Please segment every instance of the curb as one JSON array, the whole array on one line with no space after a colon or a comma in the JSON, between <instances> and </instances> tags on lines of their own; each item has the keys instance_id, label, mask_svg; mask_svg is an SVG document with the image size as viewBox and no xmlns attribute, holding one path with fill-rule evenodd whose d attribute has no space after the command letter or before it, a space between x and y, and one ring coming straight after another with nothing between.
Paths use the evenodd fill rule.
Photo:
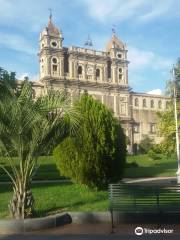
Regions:
<instances>
[{"instance_id":1,"label":"curb","mask_svg":"<svg viewBox=\"0 0 180 240\"><path fill-rule=\"evenodd\" d=\"M10 219L12 220L0 220L0 234L15 234L28 232L46 229L50 228L54 228L68 224L72 223L76 224L91 223L108 223L111 221L109 212L70 212L68 213L58 214L51 216L40 218L36 218L20 220Z\"/></svg>"},{"instance_id":2,"label":"curb","mask_svg":"<svg viewBox=\"0 0 180 240\"><path fill-rule=\"evenodd\" d=\"M72 223L77 224L94 223L110 223L111 221L111 217L109 212L108 211L106 212L69 212L69 216L70 215L72 219Z\"/></svg>"},{"instance_id":3,"label":"curb","mask_svg":"<svg viewBox=\"0 0 180 240\"><path fill-rule=\"evenodd\" d=\"M111 217L110 212L68 212L70 213L58 214L48 217L20 220L0 220L0 234L21 234L26 232L39 231L50 228L54 228L62 226L70 223L77 224L86 224L88 223L92 224L103 223L107 223L111 224ZM180 223L180 217L175 214L161 214L160 216L156 214L144 214L146 215L134 213L128 214L121 214L115 211L114 214L114 223L131 223L129 224L136 223L150 223L155 224L160 222L165 224Z\"/></svg>"},{"instance_id":4,"label":"curb","mask_svg":"<svg viewBox=\"0 0 180 240\"><path fill-rule=\"evenodd\" d=\"M46 229L50 228L54 228L60 226L71 223L72 221L72 219L70 215L66 213L67 214L59 214L52 216L41 218L36 218L21 220L0 220L0 234L7 234L12 233L10 234L19 233L29 232L33 231Z\"/></svg>"}]
</instances>

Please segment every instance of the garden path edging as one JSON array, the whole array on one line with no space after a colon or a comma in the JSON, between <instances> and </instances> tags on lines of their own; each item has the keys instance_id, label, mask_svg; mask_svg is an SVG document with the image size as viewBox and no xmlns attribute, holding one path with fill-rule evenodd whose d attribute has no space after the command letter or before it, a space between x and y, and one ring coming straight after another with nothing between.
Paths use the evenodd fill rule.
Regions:
<instances>
[{"instance_id":1,"label":"garden path edging","mask_svg":"<svg viewBox=\"0 0 180 240\"><path fill-rule=\"evenodd\" d=\"M8 234L19 233L28 232L46 229L50 228L54 228L68 224L72 223L76 224L91 223L106 223L111 221L109 212L70 212L66 213L58 214L51 216L39 218L31 218L23 220L17 220L13 219L7 220L0 220L0 234Z\"/></svg>"},{"instance_id":2,"label":"garden path edging","mask_svg":"<svg viewBox=\"0 0 180 240\"><path fill-rule=\"evenodd\" d=\"M36 218L21 220L17 220L13 219L9 220L0 220L0 234L7 234L20 233L33 231L46 229L50 228L54 228L60 226L71 223L72 221L72 219L70 215L66 213L62 213L64 214L58 214L51 216L40 218Z\"/></svg>"}]
</instances>

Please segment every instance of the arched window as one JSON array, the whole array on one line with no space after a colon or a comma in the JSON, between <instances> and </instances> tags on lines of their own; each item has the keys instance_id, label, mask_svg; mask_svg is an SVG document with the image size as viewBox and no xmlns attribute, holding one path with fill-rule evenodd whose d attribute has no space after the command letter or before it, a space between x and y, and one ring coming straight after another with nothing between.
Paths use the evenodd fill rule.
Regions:
<instances>
[{"instance_id":1,"label":"arched window","mask_svg":"<svg viewBox=\"0 0 180 240\"><path fill-rule=\"evenodd\" d=\"M98 69L100 68L96 69L96 78L99 78L100 76L100 69Z\"/></svg>"},{"instance_id":2,"label":"arched window","mask_svg":"<svg viewBox=\"0 0 180 240\"><path fill-rule=\"evenodd\" d=\"M57 65L58 61L56 57L53 57L52 60L52 73L55 74L57 73L58 69L58 63Z\"/></svg>"},{"instance_id":3,"label":"arched window","mask_svg":"<svg viewBox=\"0 0 180 240\"><path fill-rule=\"evenodd\" d=\"M162 101L160 99L158 102L158 108L161 109L162 107Z\"/></svg>"},{"instance_id":4,"label":"arched window","mask_svg":"<svg viewBox=\"0 0 180 240\"><path fill-rule=\"evenodd\" d=\"M119 71L118 76L119 80L122 80L123 74L123 69L121 68L119 68Z\"/></svg>"},{"instance_id":5,"label":"arched window","mask_svg":"<svg viewBox=\"0 0 180 240\"><path fill-rule=\"evenodd\" d=\"M81 75L82 75L82 66L78 66L78 74Z\"/></svg>"},{"instance_id":6,"label":"arched window","mask_svg":"<svg viewBox=\"0 0 180 240\"><path fill-rule=\"evenodd\" d=\"M135 106L138 107L139 106L139 102L138 98L135 98Z\"/></svg>"},{"instance_id":7,"label":"arched window","mask_svg":"<svg viewBox=\"0 0 180 240\"><path fill-rule=\"evenodd\" d=\"M154 100L151 100L151 105L150 103L152 109L153 107L154 109Z\"/></svg>"},{"instance_id":8,"label":"arched window","mask_svg":"<svg viewBox=\"0 0 180 240\"><path fill-rule=\"evenodd\" d=\"M143 99L143 107L147 107L146 99Z\"/></svg>"},{"instance_id":9,"label":"arched window","mask_svg":"<svg viewBox=\"0 0 180 240\"><path fill-rule=\"evenodd\" d=\"M122 68L119 68L119 73L122 73L123 72Z\"/></svg>"}]
</instances>

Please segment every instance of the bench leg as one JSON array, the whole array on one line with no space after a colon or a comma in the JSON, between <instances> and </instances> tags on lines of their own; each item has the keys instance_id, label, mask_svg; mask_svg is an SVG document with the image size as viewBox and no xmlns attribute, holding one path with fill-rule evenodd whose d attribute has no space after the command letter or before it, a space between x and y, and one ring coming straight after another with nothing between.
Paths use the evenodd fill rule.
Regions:
<instances>
[{"instance_id":1,"label":"bench leg","mask_svg":"<svg viewBox=\"0 0 180 240\"><path fill-rule=\"evenodd\" d=\"M113 214L113 210L110 210L111 216L111 234L114 233L114 221Z\"/></svg>"}]
</instances>

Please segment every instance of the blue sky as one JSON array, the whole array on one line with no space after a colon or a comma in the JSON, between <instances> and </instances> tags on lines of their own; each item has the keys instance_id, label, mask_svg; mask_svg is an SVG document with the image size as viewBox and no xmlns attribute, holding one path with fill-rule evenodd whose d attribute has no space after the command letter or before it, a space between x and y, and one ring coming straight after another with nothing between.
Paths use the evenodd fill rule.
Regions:
<instances>
[{"instance_id":1,"label":"blue sky","mask_svg":"<svg viewBox=\"0 0 180 240\"><path fill-rule=\"evenodd\" d=\"M112 25L116 25L116 32L120 39L126 43L128 48L129 70L129 83L134 91L145 92L159 89L164 90L166 81L170 78L170 71L172 66L180 55L180 33L179 29L180 23L180 0L89 0L33 0L29 1L21 0L0 0L0 66L12 71L16 71L18 77L21 78L26 74L32 79L38 79L39 66L37 53L38 53L39 32L47 25L49 13L48 9L52 7L53 13L53 21L63 32L65 46L74 45L83 46L88 34L91 36L95 49L103 50L111 36Z\"/></svg>"}]
</instances>

